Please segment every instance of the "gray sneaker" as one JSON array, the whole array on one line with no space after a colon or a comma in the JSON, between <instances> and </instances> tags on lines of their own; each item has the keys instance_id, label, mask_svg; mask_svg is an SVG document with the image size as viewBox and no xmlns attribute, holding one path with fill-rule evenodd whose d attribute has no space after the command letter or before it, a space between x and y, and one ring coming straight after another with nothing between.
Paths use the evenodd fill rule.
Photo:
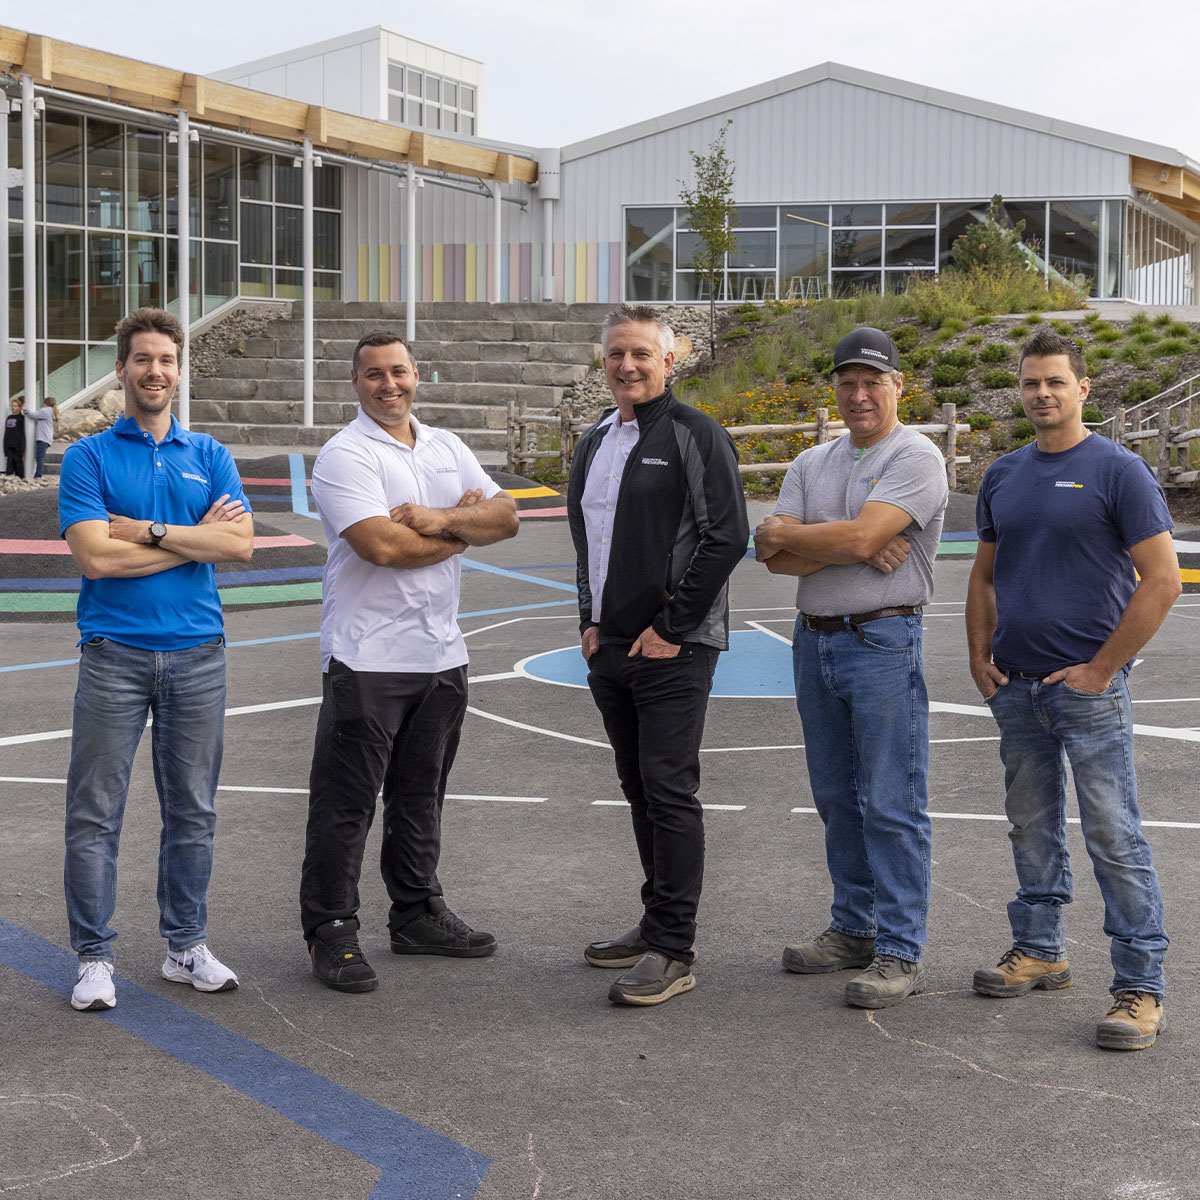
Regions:
<instances>
[{"instance_id":1,"label":"gray sneaker","mask_svg":"<svg viewBox=\"0 0 1200 1200\"><path fill-rule=\"evenodd\" d=\"M794 946L785 947L782 959L783 966L787 971L797 973L826 973L844 969L868 967L874 959L874 939L857 937L845 934L831 927L818 936L814 941Z\"/></svg>"},{"instance_id":2,"label":"gray sneaker","mask_svg":"<svg viewBox=\"0 0 1200 1200\"><path fill-rule=\"evenodd\" d=\"M847 1005L870 1009L885 1008L899 1003L909 996L923 992L926 986L926 974L922 962L911 962L888 954L878 954L867 970L847 983L844 996Z\"/></svg>"}]
</instances>

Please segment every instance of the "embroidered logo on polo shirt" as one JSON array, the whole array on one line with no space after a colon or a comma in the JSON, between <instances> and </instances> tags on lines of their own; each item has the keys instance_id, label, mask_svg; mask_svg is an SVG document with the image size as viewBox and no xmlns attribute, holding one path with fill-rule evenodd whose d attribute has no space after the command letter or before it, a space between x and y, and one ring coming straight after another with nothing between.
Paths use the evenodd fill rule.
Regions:
<instances>
[{"instance_id":1,"label":"embroidered logo on polo shirt","mask_svg":"<svg viewBox=\"0 0 1200 1200\"><path fill-rule=\"evenodd\" d=\"M1063 488L1082 489L1084 485L1078 482L1060 480L1055 482L1055 488Z\"/></svg>"},{"instance_id":2,"label":"embroidered logo on polo shirt","mask_svg":"<svg viewBox=\"0 0 1200 1200\"><path fill-rule=\"evenodd\" d=\"M188 472L181 472L182 478L189 479L206 485L209 481L204 477Z\"/></svg>"},{"instance_id":3,"label":"embroidered logo on polo shirt","mask_svg":"<svg viewBox=\"0 0 1200 1200\"><path fill-rule=\"evenodd\" d=\"M456 474L459 468L448 466L443 467L436 467L434 473L437 474Z\"/></svg>"},{"instance_id":4,"label":"embroidered logo on polo shirt","mask_svg":"<svg viewBox=\"0 0 1200 1200\"><path fill-rule=\"evenodd\" d=\"M668 461L660 458L648 457L643 457L641 461L642 465L666 467L670 465Z\"/></svg>"}]
</instances>

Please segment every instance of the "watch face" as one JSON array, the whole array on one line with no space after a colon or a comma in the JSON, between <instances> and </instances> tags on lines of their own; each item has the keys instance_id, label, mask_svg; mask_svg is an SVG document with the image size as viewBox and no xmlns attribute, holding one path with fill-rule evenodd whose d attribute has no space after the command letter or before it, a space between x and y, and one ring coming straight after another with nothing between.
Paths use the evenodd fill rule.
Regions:
<instances>
[{"instance_id":1,"label":"watch face","mask_svg":"<svg viewBox=\"0 0 1200 1200\"><path fill-rule=\"evenodd\" d=\"M151 538L157 541L164 537L167 531L166 526L158 522L152 522L149 527L149 531Z\"/></svg>"}]
</instances>

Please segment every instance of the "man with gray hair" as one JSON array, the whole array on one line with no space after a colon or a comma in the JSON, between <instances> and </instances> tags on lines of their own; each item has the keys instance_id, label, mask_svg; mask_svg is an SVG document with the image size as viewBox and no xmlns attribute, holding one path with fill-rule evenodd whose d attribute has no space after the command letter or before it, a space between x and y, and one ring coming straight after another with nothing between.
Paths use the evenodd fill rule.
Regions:
<instances>
[{"instance_id":1,"label":"man with gray hair","mask_svg":"<svg viewBox=\"0 0 1200 1200\"><path fill-rule=\"evenodd\" d=\"M834 891L830 927L812 942L784 949L783 967L800 974L866 967L845 988L847 1004L874 1009L897 1003L926 987L922 957L930 888L930 828L927 814L928 700L923 677L921 607L933 595L932 571L949 491L941 454L930 440L898 423L898 404L904 388L896 346L886 333L865 326L842 338L834 353L836 399L848 436L805 450L792 464L782 486L776 512L756 529L756 554L772 573L798 576L793 663L811 790L825 828L826 856Z\"/></svg>"},{"instance_id":2,"label":"man with gray hair","mask_svg":"<svg viewBox=\"0 0 1200 1200\"><path fill-rule=\"evenodd\" d=\"M645 881L641 890L644 915L628 935L588 945L584 956L593 967L628 968L608 990L612 1003L654 1006L692 988L696 917L703 876L704 834L699 799L699 756L708 696L719 652L728 647L728 576L746 552L749 529L735 450L730 436L710 417L677 401L666 382L674 364L674 335L656 308L624 305L606 318L601 338L605 375L617 406L580 438L568 486L568 515L576 552L582 651L589 668L588 682L615 753L618 778L629 805Z\"/></svg>"}]
</instances>

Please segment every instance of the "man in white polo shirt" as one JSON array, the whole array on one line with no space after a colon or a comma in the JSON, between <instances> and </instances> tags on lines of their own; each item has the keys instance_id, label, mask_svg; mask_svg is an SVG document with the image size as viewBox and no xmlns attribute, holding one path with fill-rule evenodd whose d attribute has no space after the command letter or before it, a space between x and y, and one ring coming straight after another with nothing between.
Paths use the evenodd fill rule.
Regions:
<instances>
[{"instance_id":1,"label":"man in white polo shirt","mask_svg":"<svg viewBox=\"0 0 1200 1200\"><path fill-rule=\"evenodd\" d=\"M328 554L324 575L321 635L323 691L310 778L310 804L300 892L302 923L315 975L334 990L366 993L379 984L358 943L358 883L366 839L381 788L384 807L381 870L391 901L389 928L393 953L481 957L495 952L495 937L472 929L446 907L437 875L443 797L467 703L466 647L457 625L461 552L514 536L519 528L515 504L484 471L466 445L453 434L421 425L410 413L420 377L408 344L396 334L380 330L363 337L354 350L351 380L361 405L357 419L322 447L312 471L312 490L326 535Z\"/></svg>"}]
</instances>

